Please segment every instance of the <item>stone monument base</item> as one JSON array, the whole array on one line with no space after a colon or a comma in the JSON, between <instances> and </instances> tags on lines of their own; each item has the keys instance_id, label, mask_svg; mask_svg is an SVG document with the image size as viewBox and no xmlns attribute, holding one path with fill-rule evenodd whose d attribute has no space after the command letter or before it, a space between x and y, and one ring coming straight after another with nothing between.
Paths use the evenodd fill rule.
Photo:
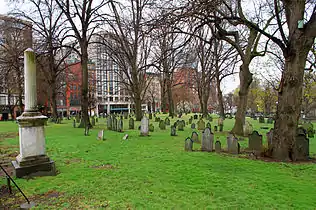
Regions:
<instances>
[{"instance_id":1,"label":"stone monument base","mask_svg":"<svg viewBox=\"0 0 316 210\"><path fill-rule=\"evenodd\" d=\"M46 155L42 155L38 156L29 157L22 159L20 159L19 155L16 159L16 161L12 161L12 164L14 168L14 174L17 178L21 178L27 176L32 176L30 177L39 176L55 176L56 174L55 164L54 161L50 160Z\"/></svg>"}]
</instances>

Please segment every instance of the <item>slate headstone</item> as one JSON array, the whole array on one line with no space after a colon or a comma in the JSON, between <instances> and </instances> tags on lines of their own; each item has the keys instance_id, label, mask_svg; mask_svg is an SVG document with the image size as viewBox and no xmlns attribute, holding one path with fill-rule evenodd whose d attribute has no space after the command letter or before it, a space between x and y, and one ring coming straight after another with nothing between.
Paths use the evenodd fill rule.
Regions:
<instances>
[{"instance_id":1,"label":"slate headstone","mask_svg":"<svg viewBox=\"0 0 316 210\"><path fill-rule=\"evenodd\" d=\"M107 128L108 130L112 130L113 125L112 127L112 125L113 121L112 123L112 118L113 117L109 116L107 118Z\"/></svg>"},{"instance_id":2,"label":"slate headstone","mask_svg":"<svg viewBox=\"0 0 316 210\"><path fill-rule=\"evenodd\" d=\"M188 137L187 139L186 137L185 144L185 151L193 151L193 143L192 139Z\"/></svg>"},{"instance_id":3,"label":"slate headstone","mask_svg":"<svg viewBox=\"0 0 316 210\"><path fill-rule=\"evenodd\" d=\"M134 129L134 120L135 119L131 118L129 120L129 129Z\"/></svg>"},{"instance_id":4,"label":"slate headstone","mask_svg":"<svg viewBox=\"0 0 316 210\"><path fill-rule=\"evenodd\" d=\"M100 130L98 133L98 135L97 139L100 140L104 140L104 130Z\"/></svg>"},{"instance_id":5,"label":"slate headstone","mask_svg":"<svg viewBox=\"0 0 316 210\"><path fill-rule=\"evenodd\" d=\"M217 140L215 143L215 151L216 153L220 153L221 151L221 142Z\"/></svg>"},{"instance_id":6,"label":"slate headstone","mask_svg":"<svg viewBox=\"0 0 316 210\"><path fill-rule=\"evenodd\" d=\"M201 150L204 151L212 152L213 150L213 146L214 136L211 132L211 131L208 127L203 131L202 135Z\"/></svg>"},{"instance_id":7,"label":"slate headstone","mask_svg":"<svg viewBox=\"0 0 316 210\"><path fill-rule=\"evenodd\" d=\"M307 135L299 134L296 136L295 149L295 153L294 151L295 156L295 160L301 161L304 160L308 160L309 158L309 139L305 136Z\"/></svg>"},{"instance_id":8,"label":"slate headstone","mask_svg":"<svg viewBox=\"0 0 316 210\"><path fill-rule=\"evenodd\" d=\"M119 132L123 132L123 121L122 117L118 120L117 131Z\"/></svg>"},{"instance_id":9,"label":"slate headstone","mask_svg":"<svg viewBox=\"0 0 316 210\"><path fill-rule=\"evenodd\" d=\"M154 126L155 125L151 124L149 126L149 132L154 132Z\"/></svg>"},{"instance_id":10,"label":"slate headstone","mask_svg":"<svg viewBox=\"0 0 316 210\"><path fill-rule=\"evenodd\" d=\"M198 137L198 133L194 131L193 131L191 135L191 140L196 143L199 143L200 142Z\"/></svg>"},{"instance_id":11,"label":"slate headstone","mask_svg":"<svg viewBox=\"0 0 316 210\"><path fill-rule=\"evenodd\" d=\"M176 136L176 127L175 126L171 126L171 136Z\"/></svg>"},{"instance_id":12,"label":"slate headstone","mask_svg":"<svg viewBox=\"0 0 316 210\"><path fill-rule=\"evenodd\" d=\"M161 120L159 123L159 127L161 130L165 130L166 128L165 121Z\"/></svg>"},{"instance_id":13,"label":"slate headstone","mask_svg":"<svg viewBox=\"0 0 316 210\"><path fill-rule=\"evenodd\" d=\"M198 130L204 130L205 128L205 121L204 123L203 119L200 119L197 124L198 128Z\"/></svg>"},{"instance_id":14,"label":"slate headstone","mask_svg":"<svg viewBox=\"0 0 316 210\"><path fill-rule=\"evenodd\" d=\"M191 129L195 129L195 123L192 123L191 125Z\"/></svg>"},{"instance_id":15,"label":"slate headstone","mask_svg":"<svg viewBox=\"0 0 316 210\"><path fill-rule=\"evenodd\" d=\"M253 151L260 153L262 150L262 135L260 135L257 131L253 131L251 135L249 135L248 140L249 138L248 143L248 148Z\"/></svg>"},{"instance_id":16,"label":"slate headstone","mask_svg":"<svg viewBox=\"0 0 316 210\"><path fill-rule=\"evenodd\" d=\"M170 119L167 117L165 120L165 125L169 126L170 124Z\"/></svg>"},{"instance_id":17,"label":"slate headstone","mask_svg":"<svg viewBox=\"0 0 316 210\"><path fill-rule=\"evenodd\" d=\"M214 126L214 131L217 132L218 131L218 127L216 126Z\"/></svg>"}]
</instances>

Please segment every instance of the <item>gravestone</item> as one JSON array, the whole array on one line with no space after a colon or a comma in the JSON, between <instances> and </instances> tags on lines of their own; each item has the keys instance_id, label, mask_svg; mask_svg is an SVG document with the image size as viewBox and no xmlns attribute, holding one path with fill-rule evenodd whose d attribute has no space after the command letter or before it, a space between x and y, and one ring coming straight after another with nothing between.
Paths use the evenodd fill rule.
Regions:
<instances>
[{"instance_id":1,"label":"gravestone","mask_svg":"<svg viewBox=\"0 0 316 210\"><path fill-rule=\"evenodd\" d=\"M298 127L297 130L297 136L299 134L307 136L305 135L307 135L306 130L302 127Z\"/></svg>"},{"instance_id":2,"label":"gravestone","mask_svg":"<svg viewBox=\"0 0 316 210\"><path fill-rule=\"evenodd\" d=\"M100 130L98 133L97 139L100 140L104 140L104 130Z\"/></svg>"},{"instance_id":3,"label":"gravestone","mask_svg":"<svg viewBox=\"0 0 316 210\"><path fill-rule=\"evenodd\" d=\"M92 126L95 126L95 119L96 118L92 117L91 122Z\"/></svg>"},{"instance_id":4,"label":"gravestone","mask_svg":"<svg viewBox=\"0 0 316 210\"><path fill-rule=\"evenodd\" d=\"M118 129L117 124L118 126L117 118L116 117L112 117L112 129L113 131L117 131Z\"/></svg>"},{"instance_id":5,"label":"gravestone","mask_svg":"<svg viewBox=\"0 0 316 210\"><path fill-rule=\"evenodd\" d=\"M165 125L169 126L170 124L170 119L167 117L165 120Z\"/></svg>"},{"instance_id":6,"label":"gravestone","mask_svg":"<svg viewBox=\"0 0 316 210\"><path fill-rule=\"evenodd\" d=\"M185 120L180 121L182 122L183 126L184 128L186 124Z\"/></svg>"},{"instance_id":7,"label":"gravestone","mask_svg":"<svg viewBox=\"0 0 316 210\"><path fill-rule=\"evenodd\" d=\"M171 126L171 136L176 136L176 127L175 126Z\"/></svg>"},{"instance_id":8,"label":"gravestone","mask_svg":"<svg viewBox=\"0 0 316 210\"><path fill-rule=\"evenodd\" d=\"M144 116L141 121L141 127L140 131L141 129L140 135L143 136L148 136L149 134L149 121L147 117L145 116Z\"/></svg>"},{"instance_id":9,"label":"gravestone","mask_svg":"<svg viewBox=\"0 0 316 210\"><path fill-rule=\"evenodd\" d=\"M36 54L32 49L28 48L24 52L24 112L18 117L16 119L19 125L19 155L11 162L14 169L14 174L18 179L27 176L39 176L56 175L55 164L46 154L45 135L45 123L48 119L47 117L42 115L37 108L37 104L36 63Z\"/></svg>"},{"instance_id":10,"label":"gravestone","mask_svg":"<svg viewBox=\"0 0 316 210\"><path fill-rule=\"evenodd\" d=\"M73 128L76 128L76 120L73 120Z\"/></svg>"},{"instance_id":11,"label":"gravestone","mask_svg":"<svg viewBox=\"0 0 316 210\"><path fill-rule=\"evenodd\" d=\"M312 123L306 123L301 126L305 129L307 135L308 135L309 138L313 138L314 136L314 128Z\"/></svg>"},{"instance_id":12,"label":"gravestone","mask_svg":"<svg viewBox=\"0 0 316 210\"><path fill-rule=\"evenodd\" d=\"M227 137L227 149L229 153L231 151L231 147L234 137L232 134L229 134Z\"/></svg>"},{"instance_id":13,"label":"gravestone","mask_svg":"<svg viewBox=\"0 0 316 210\"><path fill-rule=\"evenodd\" d=\"M198 128L198 130L204 130L205 128L205 122L201 119L200 119L197 124Z\"/></svg>"},{"instance_id":14,"label":"gravestone","mask_svg":"<svg viewBox=\"0 0 316 210\"><path fill-rule=\"evenodd\" d=\"M253 128L250 122L246 121L245 124L244 126L243 124L243 131L245 136L247 136L251 134L252 134L253 130Z\"/></svg>"},{"instance_id":15,"label":"gravestone","mask_svg":"<svg viewBox=\"0 0 316 210\"><path fill-rule=\"evenodd\" d=\"M214 131L217 132L218 131L218 127L216 126L214 126Z\"/></svg>"},{"instance_id":16,"label":"gravestone","mask_svg":"<svg viewBox=\"0 0 316 210\"><path fill-rule=\"evenodd\" d=\"M263 116L259 116L259 123L265 123L265 120Z\"/></svg>"},{"instance_id":17,"label":"gravestone","mask_svg":"<svg viewBox=\"0 0 316 210\"><path fill-rule=\"evenodd\" d=\"M210 128L207 127L203 132L202 135L201 150L204 151L212 152L213 150L213 145L214 137L213 132L212 134Z\"/></svg>"},{"instance_id":18,"label":"gravestone","mask_svg":"<svg viewBox=\"0 0 316 210\"><path fill-rule=\"evenodd\" d=\"M194 120L197 120L198 119L198 115L196 113L194 116Z\"/></svg>"},{"instance_id":19,"label":"gravestone","mask_svg":"<svg viewBox=\"0 0 316 210\"><path fill-rule=\"evenodd\" d=\"M89 136L89 126L85 126L84 133L85 136Z\"/></svg>"},{"instance_id":20,"label":"gravestone","mask_svg":"<svg viewBox=\"0 0 316 210\"><path fill-rule=\"evenodd\" d=\"M185 144L185 151L193 151L193 143L192 139L188 137L187 139L186 137Z\"/></svg>"},{"instance_id":21,"label":"gravestone","mask_svg":"<svg viewBox=\"0 0 316 210\"><path fill-rule=\"evenodd\" d=\"M162 120L159 122L159 127L161 130L165 130L166 128L165 122Z\"/></svg>"},{"instance_id":22,"label":"gravestone","mask_svg":"<svg viewBox=\"0 0 316 210\"><path fill-rule=\"evenodd\" d=\"M177 127L178 123L176 122L174 122L173 126L176 127Z\"/></svg>"},{"instance_id":23,"label":"gravestone","mask_svg":"<svg viewBox=\"0 0 316 210\"><path fill-rule=\"evenodd\" d=\"M127 140L129 136L128 134L125 134L123 138L123 140Z\"/></svg>"},{"instance_id":24,"label":"gravestone","mask_svg":"<svg viewBox=\"0 0 316 210\"><path fill-rule=\"evenodd\" d=\"M257 131L253 131L251 135L249 135L248 140L249 138L248 143L248 148L251 150L256 152L256 154L261 153L262 149L262 135L260 135Z\"/></svg>"},{"instance_id":25,"label":"gravestone","mask_svg":"<svg viewBox=\"0 0 316 210\"><path fill-rule=\"evenodd\" d=\"M126 112L124 112L124 119L128 119L128 113Z\"/></svg>"},{"instance_id":26,"label":"gravestone","mask_svg":"<svg viewBox=\"0 0 316 210\"><path fill-rule=\"evenodd\" d=\"M149 119L152 119L152 113L149 113Z\"/></svg>"},{"instance_id":27,"label":"gravestone","mask_svg":"<svg viewBox=\"0 0 316 210\"><path fill-rule=\"evenodd\" d=\"M221 151L221 143L218 139L215 143L215 151L216 153L220 153Z\"/></svg>"},{"instance_id":28,"label":"gravestone","mask_svg":"<svg viewBox=\"0 0 316 210\"><path fill-rule=\"evenodd\" d=\"M213 119L211 115L208 115L208 116L207 120L211 122L213 121Z\"/></svg>"},{"instance_id":29,"label":"gravestone","mask_svg":"<svg viewBox=\"0 0 316 210\"><path fill-rule=\"evenodd\" d=\"M294 159L300 161L304 160L308 160L309 158L309 139L305 136L307 135L299 134L296 137L295 147L295 151L294 152L295 156Z\"/></svg>"},{"instance_id":30,"label":"gravestone","mask_svg":"<svg viewBox=\"0 0 316 210\"><path fill-rule=\"evenodd\" d=\"M209 121L206 125L206 128L209 128L211 131L211 125Z\"/></svg>"},{"instance_id":31,"label":"gravestone","mask_svg":"<svg viewBox=\"0 0 316 210\"><path fill-rule=\"evenodd\" d=\"M149 127L149 132L154 132L154 128L153 124L150 124Z\"/></svg>"},{"instance_id":32,"label":"gravestone","mask_svg":"<svg viewBox=\"0 0 316 210\"><path fill-rule=\"evenodd\" d=\"M268 125L269 124L273 124L273 118L269 117L267 120Z\"/></svg>"},{"instance_id":33,"label":"gravestone","mask_svg":"<svg viewBox=\"0 0 316 210\"><path fill-rule=\"evenodd\" d=\"M192 123L191 125L191 129L195 129L195 123Z\"/></svg>"},{"instance_id":34,"label":"gravestone","mask_svg":"<svg viewBox=\"0 0 316 210\"><path fill-rule=\"evenodd\" d=\"M191 140L196 143L199 143L200 142L198 138L198 133L194 131L193 131L191 135Z\"/></svg>"},{"instance_id":35,"label":"gravestone","mask_svg":"<svg viewBox=\"0 0 316 210\"><path fill-rule=\"evenodd\" d=\"M184 131L184 125L182 121L179 121L177 124L179 132L180 131Z\"/></svg>"},{"instance_id":36,"label":"gravestone","mask_svg":"<svg viewBox=\"0 0 316 210\"><path fill-rule=\"evenodd\" d=\"M129 120L129 129L134 129L134 120L135 119L131 118Z\"/></svg>"},{"instance_id":37,"label":"gravestone","mask_svg":"<svg viewBox=\"0 0 316 210\"><path fill-rule=\"evenodd\" d=\"M275 129L271 128L269 132L266 133L266 136L269 150L270 149L272 149L273 145L273 130Z\"/></svg>"},{"instance_id":38,"label":"gravestone","mask_svg":"<svg viewBox=\"0 0 316 210\"><path fill-rule=\"evenodd\" d=\"M107 118L107 128L108 130L112 130L112 129L113 125L112 127L113 123L112 118L113 117L109 116Z\"/></svg>"},{"instance_id":39,"label":"gravestone","mask_svg":"<svg viewBox=\"0 0 316 210\"><path fill-rule=\"evenodd\" d=\"M189 124L192 124L193 118L191 116L189 119Z\"/></svg>"},{"instance_id":40,"label":"gravestone","mask_svg":"<svg viewBox=\"0 0 316 210\"><path fill-rule=\"evenodd\" d=\"M119 132L123 132L123 120L121 116L119 120L118 119L117 131Z\"/></svg>"},{"instance_id":41,"label":"gravestone","mask_svg":"<svg viewBox=\"0 0 316 210\"><path fill-rule=\"evenodd\" d=\"M156 117L155 118L155 122L160 122L160 118Z\"/></svg>"},{"instance_id":42,"label":"gravestone","mask_svg":"<svg viewBox=\"0 0 316 210\"><path fill-rule=\"evenodd\" d=\"M238 143L238 139L236 138L232 138L232 141L231 141L229 153L234 154L236 155L240 153L240 144Z\"/></svg>"},{"instance_id":43,"label":"gravestone","mask_svg":"<svg viewBox=\"0 0 316 210\"><path fill-rule=\"evenodd\" d=\"M98 117L95 118L96 122L97 124L98 122Z\"/></svg>"}]
</instances>

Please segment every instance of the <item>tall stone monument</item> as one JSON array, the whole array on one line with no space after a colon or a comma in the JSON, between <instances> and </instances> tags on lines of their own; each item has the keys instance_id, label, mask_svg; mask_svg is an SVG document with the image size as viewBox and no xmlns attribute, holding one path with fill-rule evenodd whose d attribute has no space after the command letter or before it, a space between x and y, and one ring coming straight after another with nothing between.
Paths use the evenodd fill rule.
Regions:
<instances>
[{"instance_id":1,"label":"tall stone monument","mask_svg":"<svg viewBox=\"0 0 316 210\"><path fill-rule=\"evenodd\" d=\"M42 115L37 108L37 100L36 77L36 63L35 54L32 49L27 49L24 53L24 81L25 91L24 95L25 99L25 108L23 114L17 118L19 126L19 137L20 153L12 163L15 171L15 177L20 178L26 176L40 176L55 175L56 173L54 161L50 160L50 158L46 155L45 146L45 140L44 125L47 120L47 117Z\"/></svg>"}]
</instances>

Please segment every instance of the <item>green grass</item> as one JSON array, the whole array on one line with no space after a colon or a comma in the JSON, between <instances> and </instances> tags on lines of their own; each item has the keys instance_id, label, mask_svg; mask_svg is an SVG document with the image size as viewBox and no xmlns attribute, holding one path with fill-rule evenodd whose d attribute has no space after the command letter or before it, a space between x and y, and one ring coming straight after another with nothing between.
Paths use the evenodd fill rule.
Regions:
<instances>
[{"instance_id":1,"label":"green grass","mask_svg":"<svg viewBox=\"0 0 316 210\"><path fill-rule=\"evenodd\" d=\"M159 131L158 123L154 123L155 131L148 137L139 137L139 130L127 130L128 122L123 123L126 130L124 133L105 131L106 141L96 141L97 132L104 127L106 119L101 118L98 125L91 131L88 137L83 136L83 129L73 129L71 121L65 121L59 125L50 124L46 128L46 144L48 156L55 161L59 174L53 177L38 177L29 180L23 179L15 179L18 184L31 199L35 200L38 209L101 209L106 207L110 209L253 209L316 209L316 164L294 164L257 161L214 153L196 152L184 152L184 140L192 131L189 125L185 127L185 131L177 131L178 136L171 138L169 125L165 131ZM0 133L19 131L16 123L10 122L0 122ZM0 147L18 145L18 137L12 139L0 140ZM316 148L315 139L310 139L310 148L312 156L316 154ZM223 126L226 131L231 129L234 121L226 119ZM60 196L50 198L42 196L51 192L58 192ZM214 133L221 138L222 146L226 144L226 135L218 133ZM256 129L263 125L249 119ZM121 140L125 133L129 134L128 142ZM5 184L5 179L0 177L0 186ZM242 148L247 147L247 141L242 141ZM108 167L99 168L95 166L107 165ZM262 134L269 130L258 130ZM11 202L0 198L0 202ZM212 125L213 127L218 120L213 120ZM194 148L199 149L200 145L195 144ZM17 147L10 147L12 151L18 149ZM136 121L135 128L140 124Z\"/></svg>"}]
</instances>

